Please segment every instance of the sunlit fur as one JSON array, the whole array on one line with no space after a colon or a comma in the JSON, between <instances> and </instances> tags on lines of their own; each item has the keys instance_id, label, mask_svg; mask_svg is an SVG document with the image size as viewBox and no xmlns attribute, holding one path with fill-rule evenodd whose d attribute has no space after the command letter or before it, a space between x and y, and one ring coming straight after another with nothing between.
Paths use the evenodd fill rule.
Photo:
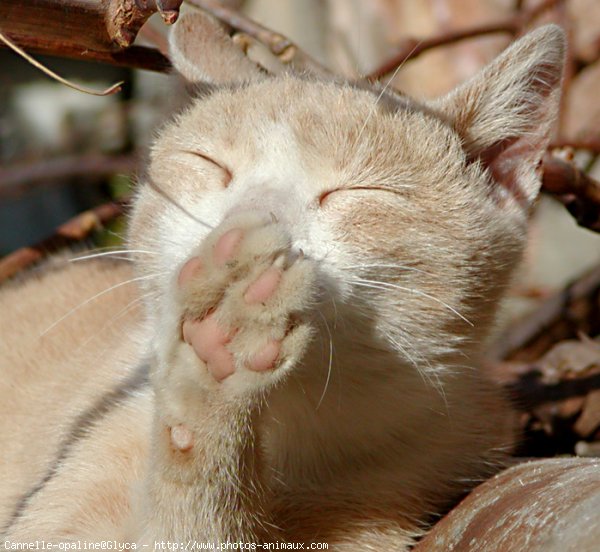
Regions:
<instances>
[{"instance_id":1,"label":"sunlit fur","mask_svg":"<svg viewBox=\"0 0 600 552\"><path fill-rule=\"evenodd\" d=\"M328 542L334 550L403 550L441 507L498 468L512 443L510 413L499 391L486 381L478 367L496 309L524 246L528 209L540 186L535 170L546 145L557 108L564 44L563 32L550 25L522 39L479 75L450 95L427 106L410 101L376 102L379 92L289 75L270 79L253 69L209 19L198 15L178 25L172 42L174 63L186 77L222 84L159 131L147 173L138 190L129 230L134 268L89 260L7 288L0 294L2 378L1 437L2 441L0 523L10 525L4 538L59 540L113 538L148 544L161 539ZM237 374L220 384L213 381L177 334L182 315L174 286L179 268L206 242L246 217L261 219L274 237L285 235L313 279L294 290L314 338L291 348L284 368L251 382ZM61 460L52 477L13 514L22 497L44 478L79 411L137 367L146 358L152 367L152 384L104 416ZM197 435L193 451L185 457L169 447L167 427L175 423L187 423ZM65 315L97 293L135 277L145 301L145 317L123 309L139 297L127 283ZM193 43L201 36L219 36L214 42Z\"/></svg>"}]
</instances>

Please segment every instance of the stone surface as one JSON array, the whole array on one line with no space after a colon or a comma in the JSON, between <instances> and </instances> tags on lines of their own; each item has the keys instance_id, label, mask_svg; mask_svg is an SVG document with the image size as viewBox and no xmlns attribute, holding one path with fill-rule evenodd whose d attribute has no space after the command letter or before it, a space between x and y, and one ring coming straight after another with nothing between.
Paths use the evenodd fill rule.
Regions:
<instances>
[{"instance_id":1,"label":"stone surface","mask_svg":"<svg viewBox=\"0 0 600 552\"><path fill-rule=\"evenodd\" d=\"M418 552L499 552L564 552L568 551L591 552L600 550L600 460L585 458L556 458L523 463L506 470L477 488L433 528L413 551Z\"/></svg>"}]
</instances>

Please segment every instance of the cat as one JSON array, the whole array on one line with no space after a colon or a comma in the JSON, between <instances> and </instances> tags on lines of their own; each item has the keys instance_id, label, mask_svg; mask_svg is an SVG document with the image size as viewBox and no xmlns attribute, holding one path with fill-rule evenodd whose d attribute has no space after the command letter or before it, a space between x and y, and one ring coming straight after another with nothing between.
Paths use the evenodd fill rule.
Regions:
<instances>
[{"instance_id":1,"label":"cat","mask_svg":"<svg viewBox=\"0 0 600 552\"><path fill-rule=\"evenodd\" d=\"M214 20L198 12L181 17L170 36L173 65L190 83L209 83L207 91L159 131L129 219L130 263L102 257L46 268L5 286L0 293L1 416L0 521L3 545L38 539L49 543L108 540L153 548L156 543L282 543L327 544L332 551L407 550L439 512L460 494L501 467L513 443L512 413L503 395L477 369L500 301L525 245L528 214L540 187L539 166L557 115L565 46L564 33L555 25L544 26L520 39L472 79L440 99L423 104L385 90L288 73L269 77L242 53Z\"/></svg>"}]
</instances>

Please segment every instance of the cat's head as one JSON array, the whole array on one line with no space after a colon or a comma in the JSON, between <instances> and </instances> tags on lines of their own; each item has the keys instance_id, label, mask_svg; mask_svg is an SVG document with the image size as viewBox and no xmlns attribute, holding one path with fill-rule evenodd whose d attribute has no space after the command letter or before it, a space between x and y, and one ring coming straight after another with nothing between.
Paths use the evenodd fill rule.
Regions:
<instances>
[{"instance_id":1,"label":"cat's head","mask_svg":"<svg viewBox=\"0 0 600 552\"><path fill-rule=\"evenodd\" d=\"M257 68L208 16L197 14L185 17L176 25L171 42L173 64L187 80L212 82L211 91L162 129L154 146L147 177L140 187L131 224L131 246L155 254L138 256L144 275L159 274L145 283L154 296L166 294L176 272L202 240L231 213L248 210L276 217L290 234L293 245L318 263L326 296L333 297L340 314L372 322L372 332L405 355L407 343L416 358L446 353L469 335L475 342L486 334L498 299L523 249L528 212L540 189L539 166L557 114L565 44L564 34L557 26L546 26L525 36L469 81L436 102L419 103L385 94L355 86L290 75L269 76Z\"/></svg>"}]
</instances>

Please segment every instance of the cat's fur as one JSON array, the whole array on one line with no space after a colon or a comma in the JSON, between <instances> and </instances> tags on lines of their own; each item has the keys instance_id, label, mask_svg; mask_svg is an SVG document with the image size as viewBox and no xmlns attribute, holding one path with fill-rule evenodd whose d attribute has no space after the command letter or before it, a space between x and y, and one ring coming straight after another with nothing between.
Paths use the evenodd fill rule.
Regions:
<instances>
[{"instance_id":1,"label":"cat's fur","mask_svg":"<svg viewBox=\"0 0 600 552\"><path fill-rule=\"evenodd\" d=\"M405 100L377 102L380 92L293 76L266 77L242 55L214 22L197 13L178 22L172 42L173 62L189 80L214 82L215 90L162 129L153 149L150 167L138 191L129 231L134 266L96 260L54 270L5 287L1 292L0 523L4 542L38 539L59 541L112 539L154 545L154 541L328 542L332 550L404 550L435 510L497 468L511 444L510 414L501 395L476 369L499 301L524 246L528 210L540 187L537 171L557 110L564 52L564 34L555 26L544 27L519 41L473 79L446 97L427 105ZM210 318L234 333L227 347L235 357L235 373L224 378L196 348L201 324ZM273 263L278 267L276 291L250 305L247 291ZM248 368L270 341L280 348L274 367L259 372ZM145 316L125 307L141 296L145 303ZM136 276L142 295L119 283ZM230 247L223 236L232 230L239 242ZM113 286L93 302L85 300Z\"/></svg>"}]
</instances>

